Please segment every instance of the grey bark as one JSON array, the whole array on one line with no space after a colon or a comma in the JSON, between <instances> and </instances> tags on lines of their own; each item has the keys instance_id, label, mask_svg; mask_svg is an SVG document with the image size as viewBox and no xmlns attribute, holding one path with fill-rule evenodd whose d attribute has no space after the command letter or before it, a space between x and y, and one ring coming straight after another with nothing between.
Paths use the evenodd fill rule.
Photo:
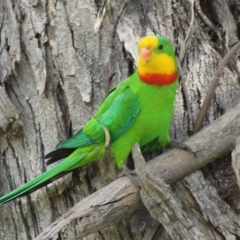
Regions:
<instances>
[{"instance_id":1,"label":"grey bark","mask_svg":"<svg viewBox=\"0 0 240 240\"><path fill-rule=\"evenodd\" d=\"M240 134L237 138L236 143L236 147L232 153L232 165L237 179L237 183L239 187L240 185Z\"/></svg>"},{"instance_id":2,"label":"grey bark","mask_svg":"<svg viewBox=\"0 0 240 240\"><path fill-rule=\"evenodd\" d=\"M202 167L234 149L235 145L235 140L240 132L240 103L234 108L229 111L210 125L197 134L188 139L185 143L193 149L197 149L196 157L188 151L176 149L167 152L155 158L146 165L138 148L134 146L133 153L133 157L136 168L138 184L141 188L140 194L138 189L131 180L125 177L120 178L79 202L59 219L43 230L36 240L53 238L55 236L65 228L74 220L78 220L79 230L78 236L83 237L103 228L106 225L119 222L127 217L131 217L136 209L141 213L143 210L142 200L153 216L159 220L170 233L173 239L179 238L184 239L204 236L208 239L219 238L219 234L214 230L216 227L224 229L224 235L233 237L233 234L240 237L239 227L240 223L240 219L218 195L212 186L206 182L199 170L196 174L194 172ZM218 139L219 134L227 137ZM136 220L132 220L132 224L137 225ZM191 190L193 197L189 193L189 189ZM206 222L209 219L212 225ZM177 181L184 179L182 183ZM187 177L185 177L191 173L194 173ZM186 220L182 218L186 215ZM193 199L196 195L196 201ZM201 209L197 206L200 205Z\"/></svg>"},{"instance_id":3,"label":"grey bark","mask_svg":"<svg viewBox=\"0 0 240 240\"><path fill-rule=\"evenodd\" d=\"M56 144L79 130L96 110L109 89L128 76L136 64L137 49L136 44L141 37L148 34L159 33L170 40L178 53L187 33L191 17L190 1L141 1L129 0L122 12L125 3L121 1L76 1L52 1L2 0L0 4L0 76L2 96L6 96L1 103L1 123L0 150L1 154L0 169L0 194L2 195L45 171L44 155L53 150ZM189 92L191 113L186 111L186 101L180 84L176 100L174 117L171 132L172 137L184 141L191 132L200 107L216 68L231 44L237 41L237 5L235 1L214 0L209 4L196 2L192 35L181 66L182 76L186 83ZM0 239L33 239L46 227L75 204L105 184L99 176L97 167L93 164L71 174L30 195L0 207ZM237 103L240 99L240 90L238 82L239 68L239 59L235 55L229 65L225 68L205 123L207 125ZM85 239L143 239L145 230L150 226L142 221L143 228L133 229L127 219L89 236ZM77 224L73 223L68 227L74 230L66 237L73 240L78 230ZM58 237L63 240L65 232L63 231ZM17 125L10 125L13 121Z\"/></svg>"}]
</instances>

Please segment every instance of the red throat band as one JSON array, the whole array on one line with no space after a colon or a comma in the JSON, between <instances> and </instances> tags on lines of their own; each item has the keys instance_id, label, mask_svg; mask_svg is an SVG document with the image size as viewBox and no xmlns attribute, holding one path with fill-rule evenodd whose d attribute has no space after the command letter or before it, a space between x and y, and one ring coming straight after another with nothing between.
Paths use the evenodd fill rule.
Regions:
<instances>
[{"instance_id":1,"label":"red throat band","mask_svg":"<svg viewBox=\"0 0 240 240\"><path fill-rule=\"evenodd\" d=\"M142 74L142 75L138 72L140 79L146 83L149 84L160 85L158 86L166 85L170 84L176 81L178 77L178 73L177 71L171 74L161 74L157 73L151 74Z\"/></svg>"}]
</instances>

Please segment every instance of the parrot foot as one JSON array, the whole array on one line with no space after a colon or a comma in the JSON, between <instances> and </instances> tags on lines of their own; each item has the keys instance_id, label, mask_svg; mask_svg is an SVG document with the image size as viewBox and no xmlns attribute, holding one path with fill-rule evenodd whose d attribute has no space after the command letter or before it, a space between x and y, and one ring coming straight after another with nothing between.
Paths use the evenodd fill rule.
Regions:
<instances>
[{"instance_id":1,"label":"parrot foot","mask_svg":"<svg viewBox=\"0 0 240 240\"><path fill-rule=\"evenodd\" d=\"M118 178L125 176L129 178L133 183L135 186L140 187L140 186L136 178L136 176L137 176L135 171L134 170L130 170L124 163L122 171L118 176Z\"/></svg>"},{"instance_id":2,"label":"parrot foot","mask_svg":"<svg viewBox=\"0 0 240 240\"><path fill-rule=\"evenodd\" d=\"M172 140L167 146L171 148L175 148L187 151L193 154L196 159L196 154L192 149L192 148L185 144L177 141L176 140Z\"/></svg>"}]
</instances>

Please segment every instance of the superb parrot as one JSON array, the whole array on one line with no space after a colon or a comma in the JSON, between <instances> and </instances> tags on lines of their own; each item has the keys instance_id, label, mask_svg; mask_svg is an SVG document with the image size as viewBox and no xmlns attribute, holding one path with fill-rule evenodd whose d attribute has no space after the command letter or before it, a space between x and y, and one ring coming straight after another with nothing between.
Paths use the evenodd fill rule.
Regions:
<instances>
[{"instance_id":1,"label":"superb parrot","mask_svg":"<svg viewBox=\"0 0 240 240\"><path fill-rule=\"evenodd\" d=\"M128 157L134 144L137 143L143 147L154 141L158 143L160 147L164 148L166 144L170 141L169 130L174 108L174 104L179 74L175 54L172 46L168 40L160 35L143 37L138 43L138 67L133 74L114 88L104 100L99 108L92 118L87 122L85 126L72 137L59 143L54 151L46 155L45 158L50 158L48 164L61 159L65 159L39 176L0 198L0 204L2 204L33 191L47 184L51 181L75 169L90 163L101 160L105 154L106 144L106 132L110 137L109 150L118 168L121 169Z\"/></svg>"}]
</instances>

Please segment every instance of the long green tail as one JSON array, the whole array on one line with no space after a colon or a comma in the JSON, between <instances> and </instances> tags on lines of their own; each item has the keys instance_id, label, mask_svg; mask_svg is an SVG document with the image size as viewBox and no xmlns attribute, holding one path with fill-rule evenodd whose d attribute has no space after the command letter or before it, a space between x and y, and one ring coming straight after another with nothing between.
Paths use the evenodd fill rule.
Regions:
<instances>
[{"instance_id":1,"label":"long green tail","mask_svg":"<svg viewBox=\"0 0 240 240\"><path fill-rule=\"evenodd\" d=\"M82 159L88 155L88 153L75 154L73 153L67 158L52 168L43 173L32 180L21 186L9 193L5 195L0 198L0 204L3 204L16 198L24 195L28 193L36 190L47 184L54 178L54 180L60 177L70 171L83 165L85 165L84 163L80 163Z\"/></svg>"}]
</instances>

